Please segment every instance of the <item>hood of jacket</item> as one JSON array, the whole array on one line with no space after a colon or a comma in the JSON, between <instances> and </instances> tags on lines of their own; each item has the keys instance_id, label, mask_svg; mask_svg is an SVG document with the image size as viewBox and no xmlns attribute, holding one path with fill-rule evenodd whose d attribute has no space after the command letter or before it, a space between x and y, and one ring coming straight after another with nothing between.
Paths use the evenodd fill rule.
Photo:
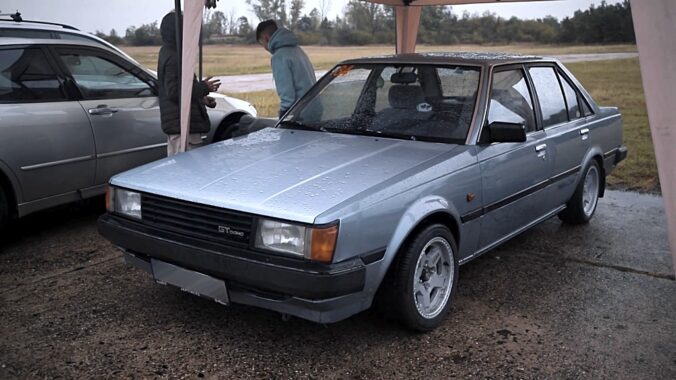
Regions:
<instances>
[{"instance_id":1,"label":"hood of jacket","mask_svg":"<svg viewBox=\"0 0 676 380\"><path fill-rule=\"evenodd\" d=\"M176 35L176 26L175 17L176 13L172 11L163 17L160 26L160 32L162 40L163 45L171 48L175 51L177 42Z\"/></svg>"},{"instance_id":2,"label":"hood of jacket","mask_svg":"<svg viewBox=\"0 0 676 380\"><path fill-rule=\"evenodd\" d=\"M281 48L286 47L292 47L299 46L299 41L293 32L285 28L281 27L271 36L271 38L268 44L268 48L273 55L277 49Z\"/></svg>"}]
</instances>

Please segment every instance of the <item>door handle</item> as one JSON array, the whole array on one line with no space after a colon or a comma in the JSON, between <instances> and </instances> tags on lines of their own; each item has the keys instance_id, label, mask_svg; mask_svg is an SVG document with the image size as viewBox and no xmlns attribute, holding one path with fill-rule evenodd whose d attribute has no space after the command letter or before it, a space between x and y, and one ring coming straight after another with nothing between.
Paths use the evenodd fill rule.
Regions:
<instances>
[{"instance_id":1,"label":"door handle","mask_svg":"<svg viewBox=\"0 0 676 380\"><path fill-rule=\"evenodd\" d=\"M100 106L88 110L89 115L110 115L119 111L115 108L110 108L105 105L100 105Z\"/></svg>"},{"instance_id":2,"label":"door handle","mask_svg":"<svg viewBox=\"0 0 676 380\"><path fill-rule=\"evenodd\" d=\"M587 128L582 129L580 131L580 135L585 135L589 134L589 129Z\"/></svg>"},{"instance_id":3,"label":"door handle","mask_svg":"<svg viewBox=\"0 0 676 380\"><path fill-rule=\"evenodd\" d=\"M536 152L541 152L545 150L546 150L547 146L546 144L540 144L535 147Z\"/></svg>"}]
</instances>

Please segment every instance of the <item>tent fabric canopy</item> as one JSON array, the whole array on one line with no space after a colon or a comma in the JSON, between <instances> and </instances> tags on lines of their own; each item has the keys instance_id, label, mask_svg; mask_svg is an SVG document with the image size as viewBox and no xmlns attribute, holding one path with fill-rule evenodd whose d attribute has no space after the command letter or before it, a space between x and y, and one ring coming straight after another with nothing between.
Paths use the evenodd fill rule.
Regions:
<instances>
[{"instance_id":1,"label":"tent fabric canopy","mask_svg":"<svg viewBox=\"0 0 676 380\"><path fill-rule=\"evenodd\" d=\"M669 238L676 271L676 164L676 117L671 109L676 102L676 96L673 90L676 86L676 43L672 36L676 35L676 0L631 0L632 12L637 40L644 88L662 190L666 204ZM184 151L188 137L191 85L196 65L195 52L200 30L200 24L205 6L210 7L215 5L215 0L185 0L185 14L186 26L183 30L183 48L181 92L181 150ZM416 40L420 19L422 6L539 1L551 0L361 0L374 3L395 6L397 37L396 48L398 53L411 53L415 51Z\"/></svg>"},{"instance_id":2,"label":"tent fabric canopy","mask_svg":"<svg viewBox=\"0 0 676 380\"><path fill-rule=\"evenodd\" d=\"M486 3L503 2L516 2L539 1L553 1L551 0L362 0L362 1L386 5L397 6L415 6L413 7L428 6L453 5Z\"/></svg>"}]
</instances>

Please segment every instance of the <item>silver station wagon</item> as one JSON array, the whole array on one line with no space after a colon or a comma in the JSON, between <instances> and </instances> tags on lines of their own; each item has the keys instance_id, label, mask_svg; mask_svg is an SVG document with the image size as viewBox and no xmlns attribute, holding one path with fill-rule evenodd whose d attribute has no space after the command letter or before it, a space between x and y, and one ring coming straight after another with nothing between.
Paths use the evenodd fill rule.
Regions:
<instances>
[{"instance_id":1,"label":"silver station wagon","mask_svg":"<svg viewBox=\"0 0 676 380\"><path fill-rule=\"evenodd\" d=\"M48 37L52 31L38 25L13 25L16 29L9 29L0 21L0 235L10 219L23 217L37 211L103 194L111 175L166 157L166 136L160 127L160 116L156 75L119 51L72 29L67 29L60 38L42 39L1 37L18 31L24 34ZM256 109L245 101L213 93L217 106L208 110L212 127L205 139L206 144L230 137L238 121L245 115L256 116Z\"/></svg>"},{"instance_id":2,"label":"silver station wagon","mask_svg":"<svg viewBox=\"0 0 676 380\"><path fill-rule=\"evenodd\" d=\"M370 307L376 300L411 328L424 331L438 327L450 309L458 281L458 267L556 214L566 223L588 223L605 188L605 178L627 154L622 138L622 119L616 108L599 107L564 66L550 58L462 53L458 54L419 54L358 59L343 62L330 71L273 127L130 170L111 179L107 200L108 213L99 219L99 232L123 250L127 263L151 273L155 280L220 302L252 305L323 323L337 322Z\"/></svg>"}]
</instances>

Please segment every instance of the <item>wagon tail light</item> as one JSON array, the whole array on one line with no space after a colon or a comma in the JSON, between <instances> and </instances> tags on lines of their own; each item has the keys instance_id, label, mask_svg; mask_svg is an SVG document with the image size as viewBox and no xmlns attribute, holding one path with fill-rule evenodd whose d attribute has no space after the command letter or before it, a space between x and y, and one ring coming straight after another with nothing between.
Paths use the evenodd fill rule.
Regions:
<instances>
[{"instance_id":1,"label":"wagon tail light","mask_svg":"<svg viewBox=\"0 0 676 380\"><path fill-rule=\"evenodd\" d=\"M105 203L106 209L109 213L114 211L114 207L113 202L114 192L110 185L106 187L105 199Z\"/></svg>"}]
</instances>

